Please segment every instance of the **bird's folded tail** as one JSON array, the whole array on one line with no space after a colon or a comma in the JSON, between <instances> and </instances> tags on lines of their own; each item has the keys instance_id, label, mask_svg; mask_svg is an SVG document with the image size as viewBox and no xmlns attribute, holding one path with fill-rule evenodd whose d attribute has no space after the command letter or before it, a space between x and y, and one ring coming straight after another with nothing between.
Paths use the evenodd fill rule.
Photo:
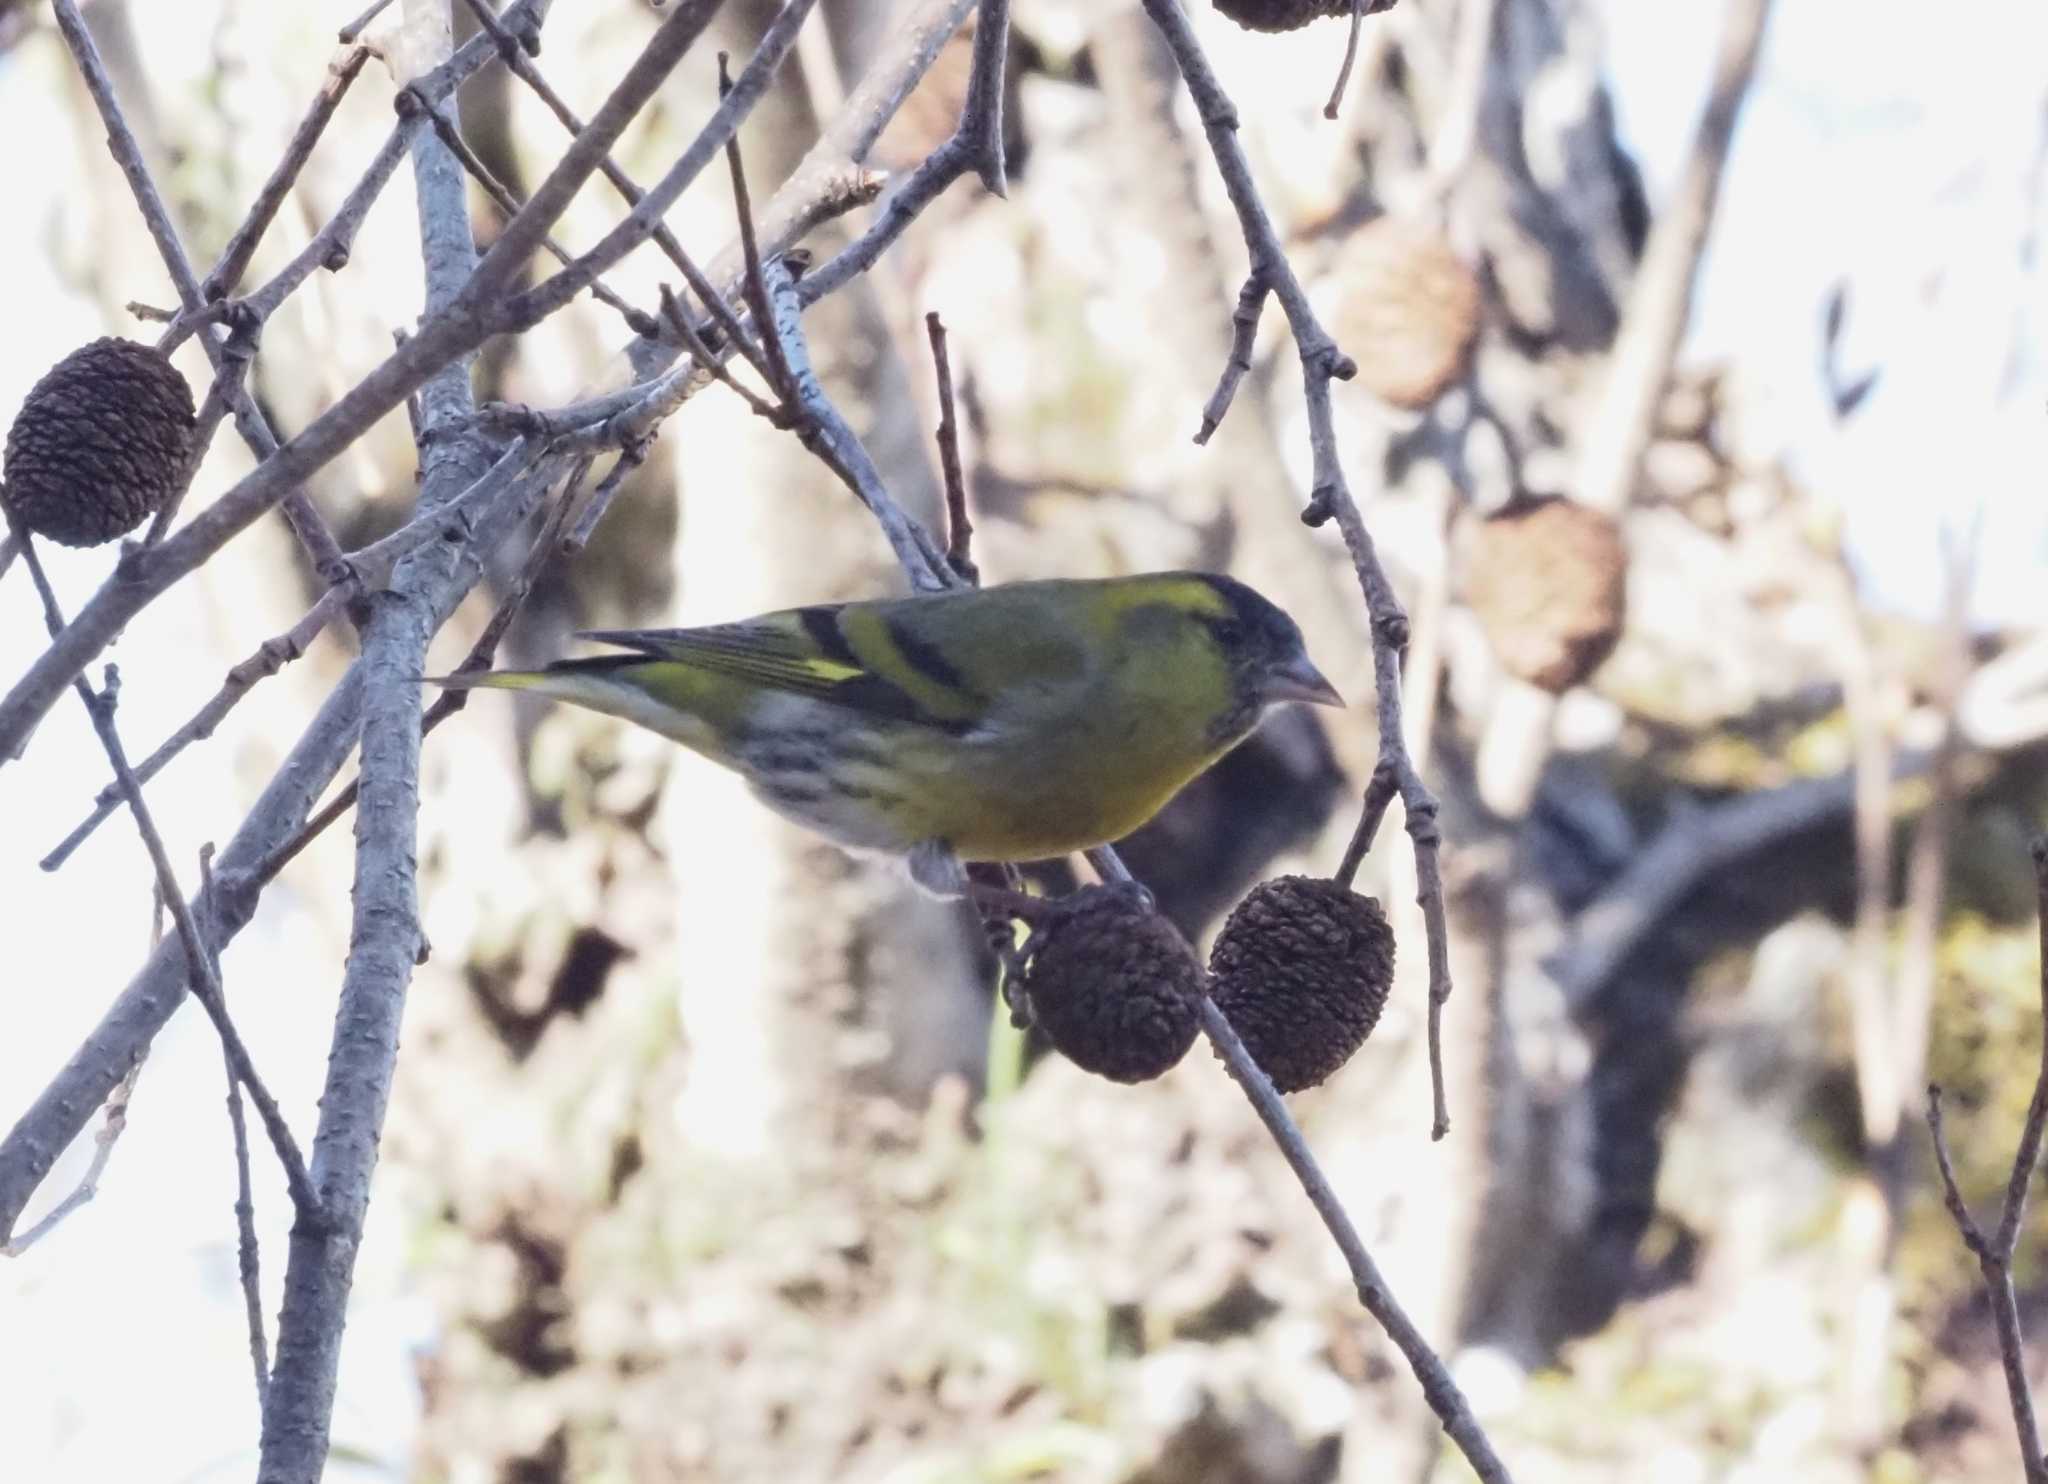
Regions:
<instances>
[{"instance_id":1,"label":"bird's folded tail","mask_svg":"<svg viewBox=\"0 0 2048 1484\"><path fill-rule=\"evenodd\" d=\"M437 676L430 675L418 677L421 682L450 690L481 688L496 688L512 690L530 689L541 685L547 678L544 672L496 671L476 670Z\"/></svg>"},{"instance_id":2,"label":"bird's folded tail","mask_svg":"<svg viewBox=\"0 0 2048 1484\"><path fill-rule=\"evenodd\" d=\"M631 721L691 747L719 756L716 729L708 725L696 705L699 679L684 665L649 661L643 654L599 656L558 661L541 671L468 671L442 676L424 676L422 681L449 689L491 688L518 691L580 706Z\"/></svg>"}]
</instances>

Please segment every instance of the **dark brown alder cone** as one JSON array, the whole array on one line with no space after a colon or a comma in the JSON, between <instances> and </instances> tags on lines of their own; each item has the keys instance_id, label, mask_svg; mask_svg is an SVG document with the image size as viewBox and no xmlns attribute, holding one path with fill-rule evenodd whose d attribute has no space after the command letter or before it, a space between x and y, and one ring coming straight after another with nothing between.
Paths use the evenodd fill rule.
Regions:
<instances>
[{"instance_id":1,"label":"dark brown alder cone","mask_svg":"<svg viewBox=\"0 0 2048 1484\"><path fill-rule=\"evenodd\" d=\"M1342 248L1338 266L1343 291L1333 327L1340 344L1358 362L1358 381L1385 402L1410 411L1422 411L1466 375L1481 320L1481 293L1476 275L1433 226L1386 214L1365 225Z\"/></svg>"},{"instance_id":2,"label":"dark brown alder cone","mask_svg":"<svg viewBox=\"0 0 2048 1484\"><path fill-rule=\"evenodd\" d=\"M1393 976L1395 939L1378 902L1330 880L1291 875L1260 883L1233 911L1213 947L1210 963L1216 1001L1260 1067L1283 1094L1317 1085L1341 1067L1367 1039L1381 1014Z\"/></svg>"},{"instance_id":3,"label":"dark brown alder cone","mask_svg":"<svg viewBox=\"0 0 2048 1484\"><path fill-rule=\"evenodd\" d=\"M1197 999L1204 991L1201 968L1177 930L1129 889L1089 888L1066 900L1059 911L1034 934L1022 983L1036 1022L1058 1050L1085 1070L1127 1084L1162 1075L1184 1057L1197 1034Z\"/></svg>"},{"instance_id":4,"label":"dark brown alder cone","mask_svg":"<svg viewBox=\"0 0 2048 1484\"><path fill-rule=\"evenodd\" d=\"M1586 680L1611 653L1621 633L1625 615L1627 551L1618 523L1606 514L1557 496L1524 496L1472 524L1466 538L1465 595L1502 665L1509 673L1555 694Z\"/></svg>"},{"instance_id":5,"label":"dark brown alder cone","mask_svg":"<svg viewBox=\"0 0 2048 1484\"><path fill-rule=\"evenodd\" d=\"M1353 0L1215 0L1215 9L1247 29L1269 32L1280 32L1298 29L1317 19L1350 16ZM1393 0L1365 0L1363 8L1367 14L1392 8Z\"/></svg>"},{"instance_id":6,"label":"dark brown alder cone","mask_svg":"<svg viewBox=\"0 0 2048 1484\"><path fill-rule=\"evenodd\" d=\"M193 397L183 376L153 348L117 338L103 338L74 351L43 376L29 392L7 436L1 503L15 520L35 534L69 546L93 546L127 534L156 512L180 486L195 426Z\"/></svg>"}]
</instances>

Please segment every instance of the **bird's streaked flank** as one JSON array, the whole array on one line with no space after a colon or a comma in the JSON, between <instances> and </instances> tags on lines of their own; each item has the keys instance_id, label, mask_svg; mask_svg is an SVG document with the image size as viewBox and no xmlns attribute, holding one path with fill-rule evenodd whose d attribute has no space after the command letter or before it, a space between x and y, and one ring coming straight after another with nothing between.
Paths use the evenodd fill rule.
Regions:
<instances>
[{"instance_id":1,"label":"bird's streaked flank","mask_svg":"<svg viewBox=\"0 0 2048 1484\"><path fill-rule=\"evenodd\" d=\"M631 652L560 661L539 672L480 672L433 679L442 686L517 689L584 706L644 725L741 774L769 807L851 851L901 857L924 888L949 897L966 889L962 861L1020 862L1051 858L1116 840L1146 822L1180 789L1252 733L1271 706L1290 701L1343 704L1308 657L1295 621L1248 586L1219 574L1172 572L1110 579L1033 581L928 596L797 608L729 624L689 629L597 632L588 636Z\"/></svg>"}]
</instances>

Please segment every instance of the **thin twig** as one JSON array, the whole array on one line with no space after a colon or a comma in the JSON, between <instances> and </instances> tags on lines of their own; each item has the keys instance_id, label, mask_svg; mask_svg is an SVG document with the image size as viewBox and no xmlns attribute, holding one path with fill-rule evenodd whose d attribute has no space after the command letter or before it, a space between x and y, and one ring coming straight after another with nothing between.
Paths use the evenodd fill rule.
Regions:
<instances>
[{"instance_id":1,"label":"thin twig","mask_svg":"<svg viewBox=\"0 0 2048 1484\"><path fill-rule=\"evenodd\" d=\"M1003 109L1010 34L1009 0L979 0L971 55L969 81L961 124L956 134L963 138L970 153L970 162L988 192L1000 198L1007 195Z\"/></svg>"},{"instance_id":2,"label":"thin twig","mask_svg":"<svg viewBox=\"0 0 2048 1484\"><path fill-rule=\"evenodd\" d=\"M244 219L234 230L215 265L200 284L200 300L211 303L234 291L262 239L347 91L359 75L370 54L367 46L347 45L355 39L346 27L340 41L349 48L338 61L330 63L325 81L291 139L282 158L262 186Z\"/></svg>"},{"instance_id":3,"label":"thin twig","mask_svg":"<svg viewBox=\"0 0 2048 1484\"><path fill-rule=\"evenodd\" d=\"M76 1186L44 1216L27 1229L0 1246L0 1256L21 1257L70 1215L95 1197L117 1141L125 1130L128 1110L144 1061L139 1057L116 1085L105 1101L101 1128L95 1136L95 1150L87 1169Z\"/></svg>"},{"instance_id":4,"label":"thin twig","mask_svg":"<svg viewBox=\"0 0 2048 1484\"><path fill-rule=\"evenodd\" d=\"M534 452L524 440L516 440L490 469L446 506L418 514L404 526L343 558L344 575L287 631L264 641L249 657L230 669L220 689L135 769L138 782L148 782L192 743L207 739L256 684L302 656L315 639L361 597L384 584L399 561L433 541L466 541L485 510L508 494L534 461ZM39 862L44 871L56 871L121 804L119 786L110 782L99 791L91 813Z\"/></svg>"},{"instance_id":5,"label":"thin twig","mask_svg":"<svg viewBox=\"0 0 2048 1484\"><path fill-rule=\"evenodd\" d=\"M880 216L857 238L805 279L802 291L804 304L814 303L873 265L928 205L961 176L973 170L994 195L1007 191L1002 136L1002 74L1008 52L1009 0L980 0L966 101L954 133L885 196ZM852 159L865 157L864 147Z\"/></svg>"},{"instance_id":6,"label":"thin twig","mask_svg":"<svg viewBox=\"0 0 2048 1484\"><path fill-rule=\"evenodd\" d=\"M2048 837L2037 838L2030 847L2037 880L2037 911L2041 969L2041 988L2044 1022L2041 1066L2007 1187L1999 1225L1994 1240L2000 1249L2011 1254L2022 1222L2028 1187L2038 1166L2044 1130L2048 1125Z\"/></svg>"},{"instance_id":7,"label":"thin twig","mask_svg":"<svg viewBox=\"0 0 2048 1484\"><path fill-rule=\"evenodd\" d=\"M757 325L764 326L770 384L781 402L780 417L802 443L848 486L877 519L898 558L920 591L937 591L949 585L945 556L926 529L894 501L870 455L827 395L812 366L801 323L803 300L786 258L763 263L739 145L734 135L726 145L744 266L743 294ZM721 89L730 92L721 57Z\"/></svg>"},{"instance_id":8,"label":"thin twig","mask_svg":"<svg viewBox=\"0 0 2048 1484\"><path fill-rule=\"evenodd\" d=\"M357 181L334 212L292 259L243 300L259 317L268 318L317 271L340 272L350 262L354 241L368 214L406 156L412 138L427 126L427 114L423 111L401 117ZM415 93L427 92L423 83L415 85Z\"/></svg>"},{"instance_id":9,"label":"thin twig","mask_svg":"<svg viewBox=\"0 0 2048 1484\"><path fill-rule=\"evenodd\" d=\"M586 548L624 483L625 478L645 460L645 443L637 443L625 447L594 491L572 530L561 541L561 552L571 555L579 554ZM534 570L520 580L528 585L550 553L545 542L537 543L529 562ZM561 513L566 516L571 499L565 494ZM451 701L459 707L463 693L451 693ZM487 627L486 634L494 649L497 636ZM525 588L516 589L523 600Z\"/></svg>"},{"instance_id":10,"label":"thin twig","mask_svg":"<svg viewBox=\"0 0 2048 1484\"><path fill-rule=\"evenodd\" d=\"M188 492L215 434L231 405L243 397L243 384L255 353L254 320L244 315L231 315L230 334L220 346L214 379L196 415L195 426L183 469L174 490L158 509L144 537L144 545L154 545L165 537Z\"/></svg>"},{"instance_id":11,"label":"thin twig","mask_svg":"<svg viewBox=\"0 0 2048 1484\"><path fill-rule=\"evenodd\" d=\"M1340 104L1356 60L1363 26L1363 19L1368 9L1367 0L1352 0L1347 40L1340 67L1329 98L1323 110L1326 120L1338 119Z\"/></svg>"},{"instance_id":12,"label":"thin twig","mask_svg":"<svg viewBox=\"0 0 2048 1484\"><path fill-rule=\"evenodd\" d=\"M392 2L392 0L374 0L362 13L342 27L338 34L338 40L344 44L352 43Z\"/></svg>"},{"instance_id":13,"label":"thin twig","mask_svg":"<svg viewBox=\"0 0 2048 1484\"><path fill-rule=\"evenodd\" d=\"M269 1374L268 1348L260 1294L260 1250L256 1231L249 1144L240 1084L232 1061L223 1049L227 1086L227 1104L237 1176L237 1192L234 1209L238 1234L237 1265L244 1304L253 1374L259 1411L267 1393ZM203 845L199 857L203 901L217 903L212 876L213 844ZM210 969L225 1002L225 982L214 943L218 934L217 924L209 922L205 940Z\"/></svg>"},{"instance_id":14,"label":"thin twig","mask_svg":"<svg viewBox=\"0 0 2048 1484\"><path fill-rule=\"evenodd\" d=\"M705 306L731 344L758 369L764 369L760 349L746 333L716 287L683 248L665 222L655 222L650 238L678 269L690 289ZM464 0L481 28L493 38L508 69L530 88L573 138L581 134L586 124L567 106L526 54L518 38L510 35L482 0ZM630 206L638 206L646 194L608 153L600 159L598 170ZM684 340L685 348L696 350Z\"/></svg>"},{"instance_id":15,"label":"thin twig","mask_svg":"<svg viewBox=\"0 0 2048 1484\"><path fill-rule=\"evenodd\" d=\"M760 101L780 67L816 0L788 0L765 29L757 48L710 118L668 172L613 229L569 267L535 287L506 297L494 318L494 329L505 332L523 329L552 314L641 243ZM569 174L577 186L593 171L618 130L604 131L611 100L572 145L554 174L533 193L532 202L549 222L565 208L569 197L555 187L556 178ZM614 96L628 89L651 56L662 63L662 77L681 55L670 58L655 43L694 41L717 8L716 0L684 1L663 23L640 62L630 69ZM516 257L521 263L537 244L537 234L514 235L526 212L509 225L481 263L470 295L492 300L511 282L508 264Z\"/></svg>"},{"instance_id":16,"label":"thin twig","mask_svg":"<svg viewBox=\"0 0 2048 1484\"><path fill-rule=\"evenodd\" d=\"M220 690L134 770L139 782L147 782L187 746L211 736L220 722L258 681L276 674L284 665L301 657L314 637L345 610L348 594L344 588L333 588L289 630L264 641L250 657L230 669ZM57 871L121 803L119 788L110 782L96 798L93 811L38 863L44 871Z\"/></svg>"},{"instance_id":17,"label":"thin twig","mask_svg":"<svg viewBox=\"0 0 2048 1484\"><path fill-rule=\"evenodd\" d=\"M1407 752L1402 719L1401 662L1409 624L1353 497L1339 458L1330 389L1331 380L1350 380L1357 368L1324 330L1291 266L1255 184L1237 130L1238 117L1177 0L1144 0L1144 8L1161 30L1189 89L1249 251L1250 271L1280 303L1296 341L1302 369L1312 457L1312 492L1302 520L1313 527L1335 518L1353 564L1367 608L1373 644L1379 757L1375 777L1383 772L1397 784L1415 857L1418 901L1424 925L1429 975L1428 1037L1433 1106L1432 1137L1440 1140L1449 1130L1448 1101L1442 1066L1440 1017L1451 992L1446 918L1439 862L1438 804ZM1368 822L1362 819L1360 835L1369 838Z\"/></svg>"},{"instance_id":18,"label":"thin twig","mask_svg":"<svg viewBox=\"0 0 2048 1484\"><path fill-rule=\"evenodd\" d=\"M1244 376L1250 372L1256 336L1267 291L1263 278L1255 271L1246 278L1233 311L1231 348L1216 388L1203 408L1201 426L1194 439L1197 444L1206 444L1224 419Z\"/></svg>"},{"instance_id":19,"label":"thin twig","mask_svg":"<svg viewBox=\"0 0 2048 1484\"><path fill-rule=\"evenodd\" d=\"M520 577L503 597L475 644L454 673L489 668L499 642L531 591L534 581L555 551L560 532L591 463L587 457L578 463L544 529L530 550ZM258 883L267 883L356 803L360 788L360 776L352 779L304 823L294 835L270 854L253 873ZM468 691L445 691L421 717L422 739L467 703ZM589 503L597 508L602 487ZM586 514L586 518L593 527L596 517ZM580 521L577 530L589 539Z\"/></svg>"},{"instance_id":20,"label":"thin twig","mask_svg":"<svg viewBox=\"0 0 2048 1484\"><path fill-rule=\"evenodd\" d=\"M148 1052L144 1047L105 1100L101 1126L94 1139L94 1152L87 1169L70 1192L30 1228L0 1245L0 1257L21 1257L70 1215L95 1197L115 1146L127 1124L127 1111ZM152 892L150 943L153 949L162 939L163 900L160 889ZM5 543L10 550L17 549L11 535Z\"/></svg>"},{"instance_id":21,"label":"thin twig","mask_svg":"<svg viewBox=\"0 0 2048 1484\"><path fill-rule=\"evenodd\" d=\"M1946 1205L1966 1246L1977 1258L1998 1334L2000 1351L2027 1484L2048 1484L2048 1468L2026 1371L2024 1340L2020 1327L2012 1269L2028 1191L2038 1166L2044 1133L2048 1128L2048 836L2037 838L2030 847L2037 885L2040 997L2043 1020L2040 1065L2018 1147L2015 1152L1996 1229L1988 1236L1970 1213L1957 1182L1944 1133L1941 1089L1929 1084L1927 1118Z\"/></svg>"},{"instance_id":22,"label":"thin twig","mask_svg":"<svg viewBox=\"0 0 2048 1484\"><path fill-rule=\"evenodd\" d=\"M1981 1261L1995 1259L1990 1243L1962 1197L1945 1135L1942 1088L1931 1082L1927 1089L1926 1115L1944 1193L1944 1202L1966 1246Z\"/></svg>"},{"instance_id":23,"label":"thin twig","mask_svg":"<svg viewBox=\"0 0 2048 1484\"><path fill-rule=\"evenodd\" d=\"M514 216L522 205L510 188L502 183L462 137L458 127L441 108L418 104L424 109L432 127L440 139L506 217ZM631 333L650 337L657 333L657 324L653 317L628 302L598 280L588 287L592 297L621 315ZM551 235L543 235L540 247L566 267L574 262L574 256Z\"/></svg>"},{"instance_id":24,"label":"thin twig","mask_svg":"<svg viewBox=\"0 0 2048 1484\"><path fill-rule=\"evenodd\" d=\"M213 1021L227 1057L255 1103L283 1169L301 1221L317 1228L322 1216L304 1160L276 1102L261 1079L246 1048L226 1012L192 912L180 888L166 848L129 764L114 719L119 687L117 667L107 665L102 689L96 693L81 676L72 681L100 738L156 874L157 885L175 923L192 990ZM30 537L17 531L26 564L42 601L46 625L54 635L63 628L63 615Z\"/></svg>"},{"instance_id":25,"label":"thin twig","mask_svg":"<svg viewBox=\"0 0 2048 1484\"><path fill-rule=\"evenodd\" d=\"M199 311L205 300L167 207L149 171L140 146L124 114L96 44L74 0L55 0L54 12L65 41L105 127L109 152L122 172L185 311ZM301 488L288 488L279 497L286 521L319 571L339 554L335 540ZM232 383L237 430L260 463L276 451L279 444L265 417L237 380ZM218 375L227 351L208 332L200 339ZM192 453L195 467L206 445L199 442ZM176 325L165 335L166 344L175 344ZM9 751L0 744L0 759Z\"/></svg>"},{"instance_id":26,"label":"thin twig","mask_svg":"<svg viewBox=\"0 0 2048 1484\"><path fill-rule=\"evenodd\" d=\"M93 720L116 771L152 863L156 869L188 963L197 964L191 989L216 1026L227 1065L249 1094L284 1171L299 1224L316 1229L322 1225L323 1214L304 1159L276 1101L263 1082L246 1047L228 1015L210 959L175 877L167 852L121 750L113 719L118 687L118 670L111 664L106 667L105 683L90 705Z\"/></svg>"},{"instance_id":27,"label":"thin twig","mask_svg":"<svg viewBox=\"0 0 2048 1484\"><path fill-rule=\"evenodd\" d=\"M799 439L840 477L876 518L899 561L918 591L937 591L952 585L946 575L945 553L926 528L894 500L867 450L825 391L812 365L802 329L799 286L791 280L785 261L777 258L762 266L772 307L772 338L780 344L794 384L789 402Z\"/></svg>"},{"instance_id":28,"label":"thin twig","mask_svg":"<svg viewBox=\"0 0 2048 1484\"><path fill-rule=\"evenodd\" d=\"M1349 888L1373 843L1386 812L1399 791L1398 775L1394 769L1381 765L1376 766L1367 786L1357 824L1334 876L1336 883Z\"/></svg>"},{"instance_id":29,"label":"thin twig","mask_svg":"<svg viewBox=\"0 0 2048 1484\"><path fill-rule=\"evenodd\" d=\"M724 357L706 344L680 299L666 283L660 289L662 321L689 351L696 365L724 384L743 400L754 414L773 422L779 418L778 410L733 376ZM723 297L713 300L723 306Z\"/></svg>"},{"instance_id":30,"label":"thin twig","mask_svg":"<svg viewBox=\"0 0 2048 1484\"><path fill-rule=\"evenodd\" d=\"M771 325L773 315L767 292L737 129L733 130L724 143L745 269L744 294L756 326ZM765 340L766 374L772 391L786 405L794 399L794 379L787 350L778 334L768 334ZM718 54L718 84L721 101L729 99L733 91L726 52Z\"/></svg>"},{"instance_id":31,"label":"thin twig","mask_svg":"<svg viewBox=\"0 0 2048 1484\"><path fill-rule=\"evenodd\" d=\"M1359 1300L1405 1356L1429 1403L1479 1479L1489 1484L1511 1484L1511 1477L1445 1365L1394 1296L1279 1095L1214 1000L1205 995L1197 1002L1202 1029L1270 1133L1345 1259Z\"/></svg>"},{"instance_id":32,"label":"thin twig","mask_svg":"<svg viewBox=\"0 0 2048 1484\"><path fill-rule=\"evenodd\" d=\"M932 310L925 317L935 369L941 416L935 432L945 490L947 521L946 560L953 572L970 586L979 586L980 574L971 554L972 525L962 462L955 410L955 397L944 325L939 314Z\"/></svg>"}]
</instances>

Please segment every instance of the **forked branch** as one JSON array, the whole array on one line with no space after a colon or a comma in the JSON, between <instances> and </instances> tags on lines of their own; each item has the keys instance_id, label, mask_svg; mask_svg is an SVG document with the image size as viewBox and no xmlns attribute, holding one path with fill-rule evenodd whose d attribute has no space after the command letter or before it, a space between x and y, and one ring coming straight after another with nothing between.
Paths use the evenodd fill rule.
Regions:
<instances>
[{"instance_id":1,"label":"forked branch","mask_svg":"<svg viewBox=\"0 0 2048 1484\"><path fill-rule=\"evenodd\" d=\"M1978 1261L1994 1322L2027 1484L2048 1484L2048 1468L2028 1379L2013 1276L2013 1262L2030 1188L2039 1164L2044 1132L2048 1132L2048 835L2034 840L2031 851L2036 878L2040 944L2040 995L2043 1018L2041 1062L1995 1228L1987 1234L1968 1209L1956 1178L1944 1132L1941 1088L1929 1085L1927 1117L1946 1205L1965 1244Z\"/></svg>"}]
</instances>

